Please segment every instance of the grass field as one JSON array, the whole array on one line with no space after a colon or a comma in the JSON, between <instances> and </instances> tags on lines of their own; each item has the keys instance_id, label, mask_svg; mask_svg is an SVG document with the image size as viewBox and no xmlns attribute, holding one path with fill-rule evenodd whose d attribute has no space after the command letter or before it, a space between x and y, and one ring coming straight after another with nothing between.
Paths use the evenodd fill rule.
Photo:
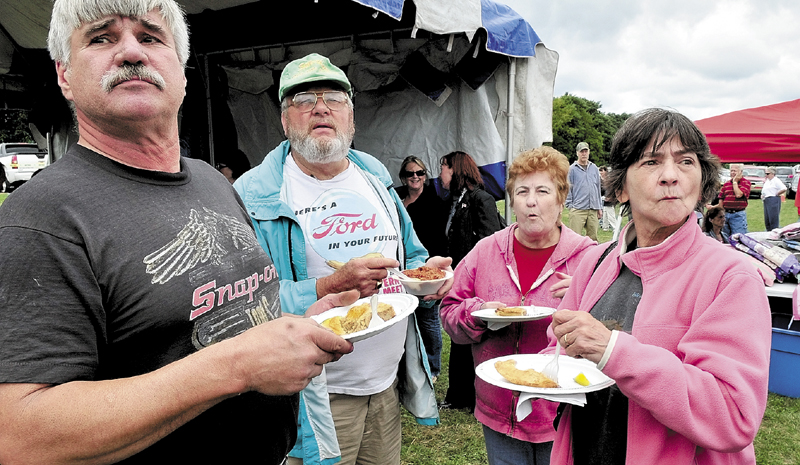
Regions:
<instances>
[{"instance_id":1,"label":"grass field","mask_svg":"<svg viewBox=\"0 0 800 465\"><path fill-rule=\"evenodd\" d=\"M441 410L441 425L433 427L419 426L407 412L403 411L403 438L401 460L402 465L488 465L483 440L482 427L472 415L463 411ZM800 464L800 400L777 395L770 393L766 412L755 442L757 461L758 465L781 465ZM436 384L437 401L443 400L448 386L447 365L449 358L449 337L444 333L442 372ZM749 231L764 231L763 208L760 200L752 199L747 210ZM798 221L797 211L791 200L783 204L781 212L781 226ZM599 242L608 242L611 238L611 232L599 231ZM564 223L569 216L565 210ZM501 213L503 205L499 202Z\"/></svg>"}]
</instances>

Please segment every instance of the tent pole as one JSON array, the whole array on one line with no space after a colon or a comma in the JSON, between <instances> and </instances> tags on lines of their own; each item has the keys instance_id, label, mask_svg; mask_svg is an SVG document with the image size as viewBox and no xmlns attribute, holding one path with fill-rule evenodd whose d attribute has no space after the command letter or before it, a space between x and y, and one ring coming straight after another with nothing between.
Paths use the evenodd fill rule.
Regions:
<instances>
[{"instance_id":1,"label":"tent pole","mask_svg":"<svg viewBox=\"0 0 800 465\"><path fill-rule=\"evenodd\" d=\"M515 88L516 58L511 57L509 66L508 79L507 118L507 136L506 145L507 149L505 177L507 183L508 177L508 168L510 167L514 157L513 145L514 127ZM506 191L505 196L505 218L507 224L511 224L512 212L509 195Z\"/></svg>"},{"instance_id":2,"label":"tent pole","mask_svg":"<svg viewBox=\"0 0 800 465\"><path fill-rule=\"evenodd\" d=\"M214 138L213 127L212 106L210 85L211 87L210 68L209 63L210 59L209 55L205 55L204 65L205 79L205 85L207 108L208 134L209 154L209 162L212 167L216 167L215 158Z\"/></svg>"}]
</instances>

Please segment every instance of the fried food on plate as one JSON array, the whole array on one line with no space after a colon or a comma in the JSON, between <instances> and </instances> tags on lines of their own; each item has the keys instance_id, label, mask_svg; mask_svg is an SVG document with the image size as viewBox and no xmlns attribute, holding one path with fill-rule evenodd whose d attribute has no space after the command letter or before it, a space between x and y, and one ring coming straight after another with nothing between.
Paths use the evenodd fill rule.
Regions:
<instances>
[{"instance_id":1,"label":"fried food on plate","mask_svg":"<svg viewBox=\"0 0 800 465\"><path fill-rule=\"evenodd\" d=\"M404 270L403 273L410 278L419 279L417 280L426 281L440 279L445 277L445 272L439 269L426 266L423 266L418 268L409 270Z\"/></svg>"},{"instance_id":2,"label":"fried food on plate","mask_svg":"<svg viewBox=\"0 0 800 465\"><path fill-rule=\"evenodd\" d=\"M336 334L341 336L347 333L345 330L342 323L343 317L339 316L335 316L324 320L321 324L322 326L327 328L331 330Z\"/></svg>"},{"instance_id":3,"label":"fried food on plate","mask_svg":"<svg viewBox=\"0 0 800 465\"><path fill-rule=\"evenodd\" d=\"M323 321L321 325L331 330L338 335L343 335L361 331L368 328L371 321L372 315L371 308L369 303L364 303L359 305L351 307L345 316L334 316ZM396 313L392 305L383 302L379 302L377 312L379 316L383 321L387 321L395 317Z\"/></svg>"},{"instance_id":4,"label":"fried food on plate","mask_svg":"<svg viewBox=\"0 0 800 465\"><path fill-rule=\"evenodd\" d=\"M347 313L343 322L343 327L348 334L366 329L369 327L372 315L370 305L367 303L359 305L350 308Z\"/></svg>"},{"instance_id":5,"label":"fried food on plate","mask_svg":"<svg viewBox=\"0 0 800 465\"><path fill-rule=\"evenodd\" d=\"M495 309L496 315L501 316L523 316L527 315L527 311L520 307L504 307Z\"/></svg>"},{"instance_id":6,"label":"fried food on plate","mask_svg":"<svg viewBox=\"0 0 800 465\"><path fill-rule=\"evenodd\" d=\"M499 361L495 362L495 367L499 374L511 383L526 386L544 388L559 388L558 384L538 371L532 369L522 370L516 368L517 362L511 358L510 360Z\"/></svg>"},{"instance_id":7,"label":"fried food on plate","mask_svg":"<svg viewBox=\"0 0 800 465\"><path fill-rule=\"evenodd\" d=\"M396 313L394 309L390 304L379 302L378 305L377 313L382 320L387 321L395 317Z\"/></svg>"}]
</instances>

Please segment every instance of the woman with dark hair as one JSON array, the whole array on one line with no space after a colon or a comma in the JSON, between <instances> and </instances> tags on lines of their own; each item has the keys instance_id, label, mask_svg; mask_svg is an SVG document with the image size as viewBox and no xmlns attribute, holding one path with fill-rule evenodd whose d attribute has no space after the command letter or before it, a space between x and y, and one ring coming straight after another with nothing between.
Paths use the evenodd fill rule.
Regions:
<instances>
[{"instance_id":1,"label":"woman with dark hair","mask_svg":"<svg viewBox=\"0 0 800 465\"><path fill-rule=\"evenodd\" d=\"M473 158L465 152L456 151L443 156L440 160L442 186L450 192L449 212L445 229L447 238L448 254L453 260L452 265L454 269L481 239L489 236L505 227L501 222L494 198L483 189L482 176ZM443 405L447 408L475 410L475 375L472 354L470 345L455 344L451 341L451 349L449 363L449 385Z\"/></svg>"},{"instance_id":2,"label":"woman with dark hair","mask_svg":"<svg viewBox=\"0 0 800 465\"><path fill-rule=\"evenodd\" d=\"M565 156L552 147L543 147L520 154L509 167L506 188L517 222L479 243L456 268L453 287L441 303L442 324L452 339L471 346L475 366L492 358L520 353L537 353L548 345L547 330L551 318L534 321L515 322L503 327L492 327L473 313L478 310L523 305L557 308L581 259L597 243L561 225L561 216L569 189L568 176L570 164ZM494 386L479 378L476 382L476 400L475 417L482 423L489 464L543 465L548 463L555 433L553 425L557 404L544 400L533 402L530 414L520 421L516 415L519 394Z\"/></svg>"},{"instance_id":3,"label":"woman with dark hair","mask_svg":"<svg viewBox=\"0 0 800 465\"><path fill-rule=\"evenodd\" d=\"M402 162L399 174L400 179L403 185L395 189L412 221L416 234L431 256L447 256L446 237L444 233L446 218L444 202L437 194L434 186L428 182L428 171L425 164L420 158L413 156L408 156ZM415 313L425 347L432 376L435 382L441 370L441 360L442 338L438 304L430 308L422 306L418 307Z\"/></svg>"},{"instance_id":4,"label":"woman with dark hair","mask_svg":"<svg viewBox=\"0 0 800 465\"><path fill-rule=\"evenodd\" d=\"M729 244L729 237L723 230L725 223L725 211L721 205L717 205L707 209L703 223L702 228L705 234L724 244Z\"/></svg>"},{"instance_id":5,"label":"woman with dark hair","mask_svg":"<svg viewBox=\"0 0 800 465\"><path fill-rule=\"evenodd\" d=\"M713 198L719 189L719 160L711 154L704 135L687 117L668 109L647 109L628 118L614 137L610 154L611 171L606 184L633 218L621 232L618 243L597 247L585 255L549 328L551 353L558 337L568 356L588 359L616 383L610 387L587 394L584 407L566 405L557 427L551 464L572 464L755 464L753 442L766 407L769 370L771 319L763 281L744 254L708 241L694 219L694 210Z\"/></svg>"}]
</instances>

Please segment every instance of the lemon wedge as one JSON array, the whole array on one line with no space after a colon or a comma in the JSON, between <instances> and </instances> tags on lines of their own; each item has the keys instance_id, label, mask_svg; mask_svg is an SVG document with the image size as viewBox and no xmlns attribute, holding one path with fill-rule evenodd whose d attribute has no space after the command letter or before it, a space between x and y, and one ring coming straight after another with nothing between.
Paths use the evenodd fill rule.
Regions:
<instances>
[{"instance_id":1,"label":"lemon wedge","mask_svg":"<svg viewBox=\"0 0 800 465\"><path fill-rule=\"evenodd\" d=\"M579 373L574 379L578 384L582 386L586 386L591 385L589 381L583 373Z\"/></svg>"}]
</instances>

